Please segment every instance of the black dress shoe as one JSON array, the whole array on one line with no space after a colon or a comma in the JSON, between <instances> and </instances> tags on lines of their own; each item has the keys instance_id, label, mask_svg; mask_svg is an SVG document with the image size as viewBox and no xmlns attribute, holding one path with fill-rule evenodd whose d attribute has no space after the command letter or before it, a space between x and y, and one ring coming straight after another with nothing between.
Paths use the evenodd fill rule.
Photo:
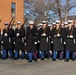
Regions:
<instances>
[{"instance_id":1,"label":"black dress shoe","mask_svg":"<svg viewBox=\"0 0 76 75\"><path fill-rule=\"evenodd\" d=\"M34 59L35 62L37 62L37 59Z\"/></svg>"},{"instance_id":2,"label":"black dress shoe","mask_svg":"<svg viewBox=\"0 0 76 75\"><path fill-rule=\"evenodd\" d=\"M30 62L32 62L32 60L27 61Z\"/></svg>"},{"instance_id":3,"label":"black dress shoe","mask_svg":"<svg viewBox=\"0 0 76 75\"><path fill-rule=\"evenodd\" d=\"M61 60L63 59L58 59Z\"/></svg>"},{"instance_id":4,"label":"black dress shoe","mask_svg":"<svg viewBox=\"0 0 76 75\"><path fill-rule=\"evenodd\" d=\"M41 58L41 60L44 60L44 58Z\"/></svg>"},{"instance_id":5,"label":"black dress shoe","mask_svg":"<svg viewBox=\"0 0 76 75\"><path fill-rule=\"evenodd\" d=\"M13 57L10 57L10 59L13 59Z\"/></svg>"},{"instance_id":6,"label":"black dress shoe","mask_svg":"<svg viewBox=\"0 0 76 75\"><path fill-rule=\"evenodd\" d=\"M69 59L65 59L65 62L69 62Z\"/></svg>"},{"instance_id":7,"label":"black dress shoe","mask_svg":"<svg viewBox=\"0 0 76 75\"><path fill-rule=\"evenodd\" d=\"M25 59L25 57L20 58L23 59Z\"/></svg>"},{"instance_id":8,"label":"black dress shoe","mask_svg":"<svg viewBox=\"0 0 76 75\"><path fill-rule=\"evenodd\" d=\"M56 61L56 59L52 59L52 61Z\"/></svg>"},{"instance_id":9,"label":"black dress shoe","mask_svg":"<svg viewBox=\"0 0 76 75\"><path fill-rule=\"evenodd\" d=\"M72 61L75 61L75 59L72 59Z\"/></svg>"},{"instance_id":10,"label":"black dress shoe","mask_svg":"<svg viewBox=\"0 0 76 75\"><path fill-rule=\"evenodd\" d=\"M3 60L7 58L1 58Z\"/></svg>"},{"instance_id":11,"label":"black dress shoe","mask_svg":"<svg viewBox=\"0 0 76 75\"><path fill-rule=\"evenodd\" d=\"M17 60L19 58L14 58L14 60Z\"/></svg>"},{"instance_id":12,"label":"black dress shoe","mask_svg":"<svg viewBox=\"0 0 76 75\"><path fill-rule=\"evenodd\" d=\"M47 57L48 61L50 58L51 57Z\"/></svg>"}]
</instances>

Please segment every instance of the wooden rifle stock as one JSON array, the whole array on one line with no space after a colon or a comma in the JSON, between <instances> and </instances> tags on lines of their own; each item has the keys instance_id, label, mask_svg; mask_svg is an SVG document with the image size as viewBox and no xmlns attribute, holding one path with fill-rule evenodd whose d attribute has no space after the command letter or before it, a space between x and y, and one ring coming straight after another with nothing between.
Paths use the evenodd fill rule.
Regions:
<instances>
[{"instance_id":1,"label":"wooden rifle stock","mask_svg":"<svg viewBox=\"0 0 76 75\"><path fill-rule=\"evenodd\" d=\"M75 20L73 22L72 29L70 33L70 35L72 35L74 30L74 26L76 18L75 16Z\"/></svg>"},{"instance_id":2,"label":"wooden rifle stock","mask_svg":"<svg viewBox=\"0 0 76 75\"><path fill-rule=\"evenodd\" d=\"M13 20L14 20L15 17L13 17L10 22L7 29L6 28L6 32L8 32L8 27L9 29L11 25Z\"/></svg>"},{"instance_id":3,"label":"wooden rifle stock","mask_svg":"<svg viewBox=\"0 0 76 75\"><path fill-rule=\"evenodd\" d=\"M24 23L20 26L23 27L25 25L26 21L24 21Z\"/></svg>"},{"instance_id":4,"label":"wooden rifle stock","mask_svg":"<svg viewBox=\"0 0 76 75\"><path fill-rule=\"evenodd\" d=\"M10 22L8 26L8 28L11 26L12 22L13 21L15 17L13 17Z\"/></svg>"},{"instance_id":5,"label":"wooden rifle stock","mask_svg":"<svg viewBox=\"0 0 76 75\"><path fill-rule=\"evenodd\" d=\"M62 21L61 19L58 31L58 34L60 34L60 30L62 22Z\"/></svg>"}]
</instances>

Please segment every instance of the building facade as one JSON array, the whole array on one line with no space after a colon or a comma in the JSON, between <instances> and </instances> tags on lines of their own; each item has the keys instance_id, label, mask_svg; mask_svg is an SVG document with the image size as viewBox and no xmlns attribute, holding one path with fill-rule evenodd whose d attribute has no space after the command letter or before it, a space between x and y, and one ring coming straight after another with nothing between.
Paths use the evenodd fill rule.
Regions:
<instances>
[{"instance_id":1,"label":"building facade","mask_svg":"<svg viewBox=\"0 0 76 75\"><path fill-rule=\"evenodd\" d=\"M24 19L24 0L0 0L0 27L2 31L4 27L4 22L10 22L13 17L14 17L14 25L16 25L16 22L19 21L23 23Z\"/></svg>"}]
</instances>

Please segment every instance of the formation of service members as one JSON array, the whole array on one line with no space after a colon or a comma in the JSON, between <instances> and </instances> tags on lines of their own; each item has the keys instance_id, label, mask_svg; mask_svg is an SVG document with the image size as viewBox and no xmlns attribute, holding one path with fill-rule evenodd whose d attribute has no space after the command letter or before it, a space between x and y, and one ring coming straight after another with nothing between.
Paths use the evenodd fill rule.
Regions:
<instances>
[{"instance_id":1,"label":"formation of service members","mask_svg":"<svg viewBox=\"0 0 76 75\"><path fill-rule=\"evenodd\" d=\"M50 24L49 26L47 21L43 21L42 24L39 24L38 27L35 26L34 21L29 21L29 27L28 25L26 32L23 26L22 28L22 26L21 22L17 22L17 27L14 31L11 26L9 28L9 23L7 22L5 22L5 29L4 27L3 32L2 34L0 29L0 54L2 59L5 59L9 57L9 58L14 59L19 59L21 57L22 59L26 59L25 58L29 61L27 62L37 61L38 57L39 58L42 60L46 59L44 58L50 59L51 57L53 61L56 61L57 57L60 60L65 59L65 61L69 61L69 59L73 60L73 62L76 58L76 26L73 22L72 20L67 21L69 22L65 22L62 24L58 19L56 22L51 25ZM1 52L1 48L2 46L2 50Z\"/></svg>"}]
</instances>

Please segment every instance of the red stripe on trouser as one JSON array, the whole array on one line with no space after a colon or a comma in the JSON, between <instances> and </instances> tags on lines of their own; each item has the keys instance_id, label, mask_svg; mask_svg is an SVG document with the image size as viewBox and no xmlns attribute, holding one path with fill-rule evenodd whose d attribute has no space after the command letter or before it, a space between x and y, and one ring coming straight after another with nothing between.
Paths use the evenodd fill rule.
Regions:
<instances>
[{"instance_id":1,"label":"red stripe on trouser","mask_svg":"<svg viewBox=\"0 0 76 75\"><path fill-rule=\"evenodd\" d=\"M37 53L35 51L34 53L34 57L37 57Z\"/></svg>"}]
</instances>

